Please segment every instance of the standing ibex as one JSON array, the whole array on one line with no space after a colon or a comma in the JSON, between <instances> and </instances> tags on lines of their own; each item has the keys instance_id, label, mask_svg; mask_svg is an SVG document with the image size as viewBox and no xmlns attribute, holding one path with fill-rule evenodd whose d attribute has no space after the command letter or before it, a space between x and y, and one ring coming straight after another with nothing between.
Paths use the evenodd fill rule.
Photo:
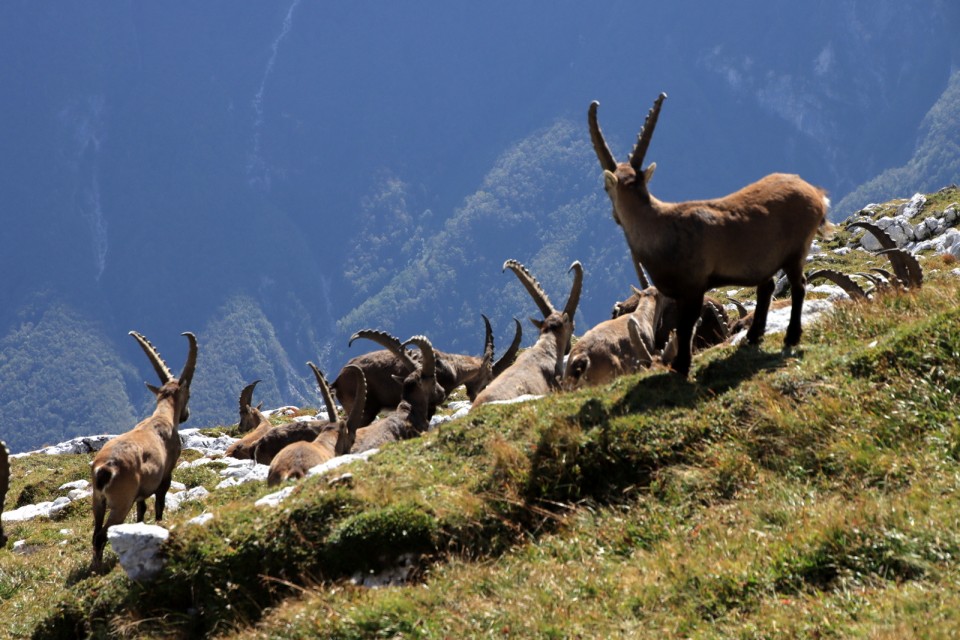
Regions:
<instances>
[{"instance_id":1,"label":"standing ibex","mask_svg":"<svg viewBox=\"0 0 960 640\"><path fill-rule=\"evenodd\" d=\"M791 174L772 174L734 193L719 199L673 203L660 202L647 189L656 165L642 166L665 95L661 93L648 115L628 162L616 163L597 122L598 101L589 105L588 120L592 143L604 173L605 189L612 202L614 220L622 227L636 268L642 263L656 288L677 301L679 316L677 325L678 353L672 365L676 372L686 377L691 363L691 339L706 291L718 286L731 285L757 286L756 315L746 338L753 345L762 341L770 301L775 285L773 275L782 268L790 282L793 306L784 344L787 349L798 344L801 336L801 309L805 293L803 266L813 238L828 231L833 226L825 219L829 202L824 191Z\"/></svg>"},{"instance_id":2,"label":"standing ibex","mask_svg":"<svg viewBox=\"0 0 960 640\"><path fill-rule=\"evenodd\" d=\"M363 371L367 386L366 403L362 419L364 425L371 423L380 411L395 408L401 400L401 381L418 367L415 356L401 348L399 339L383 331L366 329L357 332L350 338L350 345L355 339L366 338L379 344L386 349L360 355L350 360L331 385L345 410L350 412L354 404L358 378L356 370ZM514 362L522 336L520 324L516 322L515 336L511 345L499 360L494 361L494 342L492 329L486 316L482 316L485 327L485 342L483 356L475 356L447 353L434 349L436 360L436 377L444 392L442 397L432 399L429 411L431 416L439 404L456 388L463 384L471 402L495 378Z\"/></svg>"},{"instance_id":3,"label":"standing ibex","mask_svg":"<svg viewBox=\"0 0 960 640\"><path fill-rule=\"evenodd\" d=\"M275 485L290 479L299 479L305 477L310 469L350 450L354 442L364 404L366 390L362 371L358 371L360 382L355 404L348 418L330 422L313 441L299 441L284 447L271 461L267 481L268 485ZM330 390L322 373L312 362L307 362L314 374L329 416L337 417L336 407Z\"/></svg>"},{"instance_id":4,"label":"standing ibex","mask_svg":"<svg viewBox=\"0 0 960 640\"><path fill-rule=\"evenodd\" d=\"M522 264L514 260L506 260L502 270L512 270L536 303L544 317L543 322L530 318L539 331L538 340L534 345L519 355L515 363L494 380L473 402L473 408L492 401L508 400L524 395L543 395L558 388L563 371L563 358L569 349L574 327L574 316L582 290L583 268L577 260L568 269L574 272L574 280L567 302L562 311L554 308L539 283Z\"/></svg>"},{"instance_id":5,"label":"standing ibex","mask_svg":"<svg viewBox=\"0 0 960 640\"><path fill-rule=\"evenodd\" d=\"M91 462L93 491L92 502L94 521L92 571L99 572L102 566L102 557L109 527L123 522L135 502L137 506L137 521L142 523L146 510L146 498L155 495L155 516L157 521L162 519L166 495L172 480L172 473L182 449L177 426L189 418L190 387L197 362L197 340L191 332L183 333L189 342L188 357L179 378L175 377L152 344L139 333L130 332L146 354L160 379L161 387L146 384L156 397L157 405L152 415L138 423L133 429L108 441ZM109 507L110 513L104 525L104 517Z\"/></svg>"},{"instance_id":6,"label":"standing ibex","mask_svg":"<svg viewBox=\"0 0 960 640\"><path fill-rule=\"evenodd\" d=\"M5 442L0 441L0 513L2 513L6 495L9 488L10 469L9 458L9 451L6 446ZM0 549L6 544L7 538L3 531L2 522L0 520Z\"/></svg>"},{"instance_id":7,"label":"standing ibex","mask_svg":"<svg viewBox=\"0 0 960 640\"><path fill-rule=\"evenodd\" d=\"M418 436L429 428L429 406L436 394L444 392L436 377L436 355L429 340L423 335L412 337L400 345L403 350L410 344L417 346L421 352L420 363L415 370L402 380L402 399L394 411L383 418L357 430L351 453L361 453L368 450L380 447L385 444Z\"/></svg>"}]
</instances>

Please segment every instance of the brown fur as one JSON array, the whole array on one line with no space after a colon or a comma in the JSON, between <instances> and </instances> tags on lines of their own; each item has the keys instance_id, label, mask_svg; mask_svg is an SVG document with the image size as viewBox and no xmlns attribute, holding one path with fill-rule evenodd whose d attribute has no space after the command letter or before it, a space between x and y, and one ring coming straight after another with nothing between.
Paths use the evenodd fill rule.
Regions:
<instances>
[{"instance_id":1,"label":"brown fur","mask_svg":"<svg viewBox=\"0 0 960 640\"><path fill-rule=\"evenodd\" d=\"M165 498L182 448L177 426L189 417L187 405L197 355L196 340L192 334L185 333L190 343L190 352L180 378L174 378L153 347L139 334L131 332L141 345L160 377L162 384L160 388L147 385L155 394L158 403L153 414L139 423L131 430L108 441L91 462L93 486L92 501L94 520L92 571L102 571L102 556L109 527L123 523L135 502L137 506L137 522L143 522L146 509L146 499L152 494L155 498L155 516L157 521L162 520ZM104 518L109 508L109 516L104 524Z\"/></svg>"},{"instance_id":2,"label":"brown fur","mask_svg":"<svg viewBox=\"0 0 960 640\"><path fill-rule=\"evenodd\" d=\"M563 358L569 347L574 328L574 317L582 285L582 268L579 262L574 262L569 269L575 272L574 281L567 303L562 311L554 308L538 283L520 263L508 259L503 269L511 268L525 287L544 315L544 321L531 320L539 332L537 342L530 348L520 354L514 364L499 376L477 396L473 403L473 408L489 402L507 400L524 395L543 395L558 388L563 371Z\"/></svg>"},{"instance_id":3,"label":"brown fur","mask_svg":"<svg viewBox=\"0 0 960 640\"><path fill-rule=\"evenodd\" d=\"M275 485L290 479L304 478L310 469L350 450L354 442L365 402L365 385L362 372L359 372L360 380L357 398L354 409L346 419L332 422L322 428L319 434L314 440L296 442L283 448L271 461L267 479L268 485ZM327 408L328 415L336 415L336 410L331 393L322 372L312 363L308 363L315 375Z\"/></svg>"},{"instance_id":4,"label":"brown fur","mask_svg":"<svg viewBox=\"0 0 960 640\"><path fill-rule=\"evenodd\" d=\"M2 512L4 506L5 498L9 488L10 469L9 456L9 451L6 446L5 442L0 441L0 512ZM0 522L0 549L6 544L7 538L3 531L2 522Z\"/></svg>"},{"instance_id":5,"label":"brown fur","mask_svg":"<svg viewBox=\"0 0 960 640\"><path fill-rule=\"evenodd\" d=\"M755 345L762 339L776 271L783 269L791 285L793 307L784 347L796 346L801 336L800 314L805 293L803 267L813 237L832 226L826 220L827 204L824 191L794 175L772 174L723 198L675 203L661 202L650 194L647 187L656 165L640 169L665 95L661 94L651 111L629 162L616 164L596 122L597 102L591 105L588 116L594 147L604 172L606 190L612 202L615 221L623 228L634 264L645 266L654 286L678 302L678 353L672 368L685 377L689 373L693 328L701 312L704 294L713 287L731 285L757 286L756 316L746 339Z\"/></svg>"}]
</instances>

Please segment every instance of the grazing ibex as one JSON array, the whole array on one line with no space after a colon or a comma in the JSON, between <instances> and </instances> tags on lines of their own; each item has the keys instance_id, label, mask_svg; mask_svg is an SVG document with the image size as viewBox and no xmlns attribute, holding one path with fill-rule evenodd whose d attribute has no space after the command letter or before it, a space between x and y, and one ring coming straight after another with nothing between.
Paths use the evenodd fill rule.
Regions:
<instances>
[{"instance_id":1,"label":"grazing ibex","mask_svg":"<svg viewBox=\"0 0 960 640\"><path fill-rule=\"evenodd\" d=\"M244 387L239 397L239 416L238 431L244 435L225 450L224 455L238 459L253 459L255 449L260 440L273 426L267 417L261 412L262 402L256 406L252 406L253 390L261 380L257 380Z\"/></svg>"},{"instance_id":2,"label":"grazing ibex","mask_svg":"<svg viewBox=\"0 0 960 640\"><path fill-rule=\"evenodd\" d=\"M649 354L656 351L655 337L666 298L653 287L636 291L626 305L632 308L631 312L600 323L585 333L571 349L561 383L561 388L568 390L607 383L619 377L649 366L653 360ZM647 350L646 358L638 354L632 343L628 325L631 319L637 321L642 334L646 338Z\"/></svg>"},{"instance_id":3,"label":"grazing ibex","mask_svg":"<svg viewBox=\"0 0 960 640\"><path fill-rule=\"evenodd\" d=\"M582 289L583 269L578 261L573 262L569 270L574 272L574 279L569 297L562 311L554 308L540 284L520 262L508 260L504 263L503 270L510 269L515 274L539 308L545 318L541 321L530 319L539 332L538 340L534 345L519 355L516 362L494 380L473 402L473 408L492 401L508 400L524 395L542 395L559 388L563 370L563 357L569 351L571 338L574 330L574 317Z\"/></svg>"},{"instance_id":4,"label":"grazing ibex","mask_svg":"<svg viewBox=\"0 0 960 640\"><path fill-rule=\"evenodd\" d=\"M412 337L400 345L403 350L411 343L420 349L420 363L415 370L402 380L402 399L394 411L383 418L357 430L354 443L350 450L351 453L359 453L380 447L385 444L418 436L429 428L429 406L436 394L444 392L437 381L436 355L429 340L423 335Z\"/></svg>"},{"instance_id":5,"label":"grazing ibex","mask_svg":"<svg viewBox=\"0 0 960 640\"><path fill-rule=\"evenodd\" d=\"M605 189L612 202L614 220L622 227L630 250L631 260L639 272L641 262L658 290L677 301L679 318L677 323L678 353L671 367L682 376L689 374L693 328L701 313L704 293L717 286L738 285L757 286L757 306L747 339L752 345L762 341L770 301L775 285L773 275L782 268L790 282L793 306L784 344L786 348L797 345L801 337L801 309L805 293L803 265L814 237L833 228L826 218L828 203L825 192L794 175L772 174L734 193L718 199L674 203L660 202L647 189L656 165L642 166L665 95L661 93L648 115L628 162L616 163L597 122L598 101L591 104L587 114L592 143L604 173Z\"/></svg>"},{"instance_id":6,"label":"grazing ibex","mask_svg":"<svg viewBox=\"0 0 960 640\"><path fill-rule=\"evenodd\" d=\"M355 404L348 418L331 422L321 430L319 435L312 441L299 441L284 447L271 461L267 479L268 485L275 485L290 479L299 479L305 477L310 469L350 450L354 442L364 404L366 391L362 371L358 370L360 382ZM336 407L330 390L322 373L312 362L307 362L314 374L329 415L336 417Z\"/></svg>"},{"instance_id":7,"label":"grazing ibex","mask_svg":"<svg viewBox=\"0 0 960 640\"><path fill-rule=\"evenodd\" d=\"M191 332L183 333L189 342L188 357L179 378L174 376L153 345L138 332L130 332L146 354L160 379L161 387L146 384L156 397L157 405L152 415L138 423L133 429L108 441L91 462L92 476L92 504L94 520L92 572L100 572L109 527L123 522L135 502L137 506L137 521L142 523L146 510L146 498L155 495L155 516L157 521L162 519L166 495L172 480L172 473L182 449L177 426L189 418L190 387L197 362L197 340ZM109 507L110 513L104 525L104 517Z\"/></svg>"},{"instance_id":8,"label":"grazing ibex","mask_svg":"<svg viewBox=\"0 0 960 640\"><path fill-rule=\"evenodd\" d=\"M9 488L10 469L9 456L9 451L6 446L5 442L0 441L0 513L2 513L5 501L5 498ZM2 521L0 521L0 548L6 545L7 539L2 526Z\"/></svg>"},{"instance_id":9,"label":"grazing ibex","mask_svg":"<svg viewBox=\"0 0 960 640\"><path fill-rule=\"evenodd\" d=\"M370 424L381 410L394 410L401 400L401 381L417 367L416 356L400 348L400 340L384 332L368 329L356 332L351 338L350 345L356 339L365 338L384 346L385 350L374 351L351 359L331 385L345 410L350 412L354 404L358 378L356 370L363 371L367 386L367 398L362 420L363 425ZM432 400L429 412L431 417L437 406L456 388L463 384L471 401L495 378L514 362L522 336L521 324L516 321L515 337L510 347L499 360L494 361L494 342L492 329L487 316L482 316L485 327L485 343L483 356L460 355L434 350L436 358L436 377L444 392L443 396Z\"/></svg>"}]
</instances>

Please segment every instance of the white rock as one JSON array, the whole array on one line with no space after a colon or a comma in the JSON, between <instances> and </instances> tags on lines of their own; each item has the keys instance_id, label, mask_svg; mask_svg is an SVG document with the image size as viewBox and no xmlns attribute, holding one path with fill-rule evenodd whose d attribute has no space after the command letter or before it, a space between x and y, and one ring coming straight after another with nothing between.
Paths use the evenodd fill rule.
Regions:
<instances>
[{"instance_id":1,"label":"white rock","mask_svg":"<svg viewBox=\"0 0 960 640\"><path fill-rule=\"evenodd\" d=\"M163 559L160 552L162 546L169 536L169 531L157 525L148 525L144 523L114 525L107 530L107 537L112 549L119 557L120 564L131 579L138 581L148 581L155 577L163 567Z\"/></svg>"},{"instance_id":2,"label":"white rock","mask_svg":"<svg viewBox=\"0 0 960 640\"><path fill-rule=\"evenodd\" d=\"M54 503L49 501L31 505L25 505L19 508L3 513L0 519L3 522L20 522L29 520L40 517L49 517Z\"/></svg>"},{"instance_id":3,"label":"white rock","mask_svg":"<svg viewBox=\"0 0 960 640\"><path fill-rule=\"evenodd\" d=\"M526 402L539 399L543 397L542 395L525 394L511 399L505 400L501 400L488 402L487 404L512 404Z\"/></svg>"},{"instance_id":4,"label":"white rock","mask_svg":"<svg viewBox=\"0 0 960 640\"><path fill-rule=\"evenodd\" d=\"M75 489L68 492L67 497L70 501L74 501L83 499L88 497L92 495L92 490L88 489Z\"/></svg>"},{"instance_id":5,"label":"white rock","mask_svg":"<svg viewBox=\"0 0 960 640\"><path fill-rule=\"evenodd\" d=\"M66 483L57 488L62 491L64 490L85 489L89 488L90 482L84 479L80 479L75 481Z\"/></svg>"},{"instance_id":6,"label":"white rock","mask_svg":"<svg viewBox=\"0 0 960 640\"><path fill-rule=\"evenodd\" d=\"M169 491L177 492L186 490L186 485L180 482L172 481L169 488Z\"/></svg>"},{"instance_id":7,"label":"white rock","mask_svg":"<svg viewBox=\"0 0 960 640\"><path fill-rule=\"evenodd\" d=\"M292 485L280 490L262 497L255 502L255 506L261 507L265 506L276 507L294 491L296 485Z\"/></svg>"},{"instance_id":8,"label":"white rock","mask_svg":"<svg viewBox=\"0 0 960 640\"><path fill-rule=\"evenodd\" d=\"M920 193L916 193L909 201L898 208L898 217L910 218L920 213L927 200L925 196Z\"/></svg>"},{"instance_id":9,"label":"white rock","mask_svg":"<svg viewBox=\"0 0 960 640\"><path fill-rule=\"evenodd\" d=\"M175 493L168 493L165 499L165 509L171 512L179 510L182 504L186 502L202 500L209 495L209 491L200 485L189 490Z\"/></svg>"},{"instance_id":10,"label":"white rock","mask_svg":"<svg viewBox=\"0 0 960 640\"><path fill-rule=\"evenodd\" d=\"M849 247L839 247L831 252L837 255L842 256L846 255L853 250Z\"/></svg>"},{"instance_id":11,"label":"white rock","mask_svg":"<svg viewBox=\"0 0 960 640\"><path fill-rule=\"evenodd\" d=\"M214 518L214 513L206 512L202 514L191 519L186 522L187 525L199 525L201 526L206 524Z\"/></svg>"},{"instance_id":12,"label":"white rock","mask_svg":"<svg viewBox=\"0 0 960 640\"><path fill-rule=\"evenodd\" d=\"M182 447L185 449L192 449L200 451L206 456L221 454L237 439L224 434L214 437L201 434L198 429L187 429L179 431Z\"/></svg>"}]
</instances>

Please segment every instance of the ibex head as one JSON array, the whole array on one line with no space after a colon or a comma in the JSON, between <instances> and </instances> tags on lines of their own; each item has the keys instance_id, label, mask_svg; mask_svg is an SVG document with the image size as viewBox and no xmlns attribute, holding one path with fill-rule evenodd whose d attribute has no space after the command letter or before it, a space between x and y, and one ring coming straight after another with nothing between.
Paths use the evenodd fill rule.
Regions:
<instances>
[{"instance_id":1,"label":"ibex head","mask_svg":"<svg viewBox=\"0 0 960 640\"><path fill-rule=\"evenodd\" d=\"M261 380L256 380L244 387L239 398L239 414L238 433L245 433L255 429L261 422L263 418L261 411L263 405L262 401L255 407L252 405L253 393L256 386Z\"/></svg>"},{"instance_id":2,"label":"ibex head","mask_svg":"<svg viewBox=\"0 0 960 640\"><path fill-rule=\"evenodd\" d=\"M650 198L647 186L656 168L656 164L652 163L644 169L642 165L655 128L663 100L667 97L665 93L661 93L650 110L627 162L617 163L605 140L597 120L598 101L591 102L588 112L588 120L593 147L604 172L605 189L614 204L613 217L617 223L621 224L618 211L623 209L619 204L624 200L623 204L636 199L646 202Z\"/></svg>"},{"instance_id":3,"label":"ibex head","mask_svg":"<svg viewBox=\"0 0 960 640\"><path fill-rule=\"evenodd\" d=\"M581 293L583 277L583 267L579 261L574 261L568 271L574 271L574 279L568 299L562 311L554 307L540 284L520 262L511 259L504 262L503 271L509 269L514 272L540 310L544 320L530 319L541 334L547 331L564 331L562 342L564 353L569 352L570 344L574 329L574 317Z\"/></svg>"},{"instance_id":4,"label":"ibex head","mask_svg":"<svg viewBox=\"0 0 960 640\"><path fill-rule=\"evenodd\" d=\"M197 341L195 335L189 332L182 333L189 340L189 350L186 362L179 377L175 377L154 346L141 334L132 330L130 333L141 347L150 361L159 377L161 385L159 387L146 383L146 385L159 400L169 397L174 397L175 411L180 423L185 422L189 417L188 403L190 395L190 387L196 366L197 354Z\"/></svg>"}]
</instances>

